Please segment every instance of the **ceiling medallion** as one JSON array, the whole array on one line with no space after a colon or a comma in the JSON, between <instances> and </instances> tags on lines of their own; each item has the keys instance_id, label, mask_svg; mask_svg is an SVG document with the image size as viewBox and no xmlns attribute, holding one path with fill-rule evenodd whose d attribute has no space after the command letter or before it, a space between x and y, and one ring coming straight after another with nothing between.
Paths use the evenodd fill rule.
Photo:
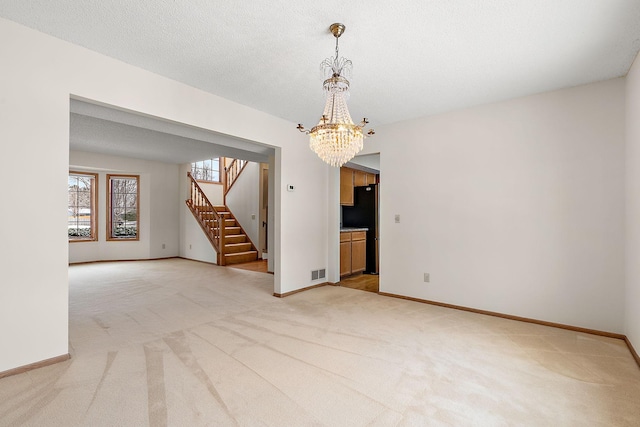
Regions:
<instances>
[{"instance_id":1,"label":"ceiling medallion","mask_svg":"<svg viewBox=\"0 0 640 427\"><path fill-rule=\"evenodd\" d=\"M330 30L336 39L335 56L327 58L320 64L325 76L323 87L326 94L326 101L324 111L319 123L310 130L306 129L299 123L297 129L310 135L310 148L324 161L334 167L339 167L353 158L356 154L362 150L364 137L372 136L375 132L371 129L364 133L364 129L368 123L367 117L358 124L353 123L346 102L349 95L349 82L352 66L352 61L339 56L338 38L345 32L345 26L339 23L335 23L330 26Z\"/></svg>"}]
</instances>

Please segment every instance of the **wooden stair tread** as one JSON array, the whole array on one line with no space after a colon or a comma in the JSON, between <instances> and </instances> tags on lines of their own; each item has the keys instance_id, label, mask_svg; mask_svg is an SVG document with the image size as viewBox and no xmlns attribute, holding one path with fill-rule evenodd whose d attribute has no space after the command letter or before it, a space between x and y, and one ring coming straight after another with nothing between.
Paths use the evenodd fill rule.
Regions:
<instances>
[{"instance_id":1,"label":"wooden stair tread","mask_svg":"<svg viewBox=\"0 0 640 427\"><path fill-rule=\"evenodd\" d=\"M225 236L224 240L225 244L236 243L249 243L245 234L239 234L235 235L225 235Z\"/></svg>"},{"instance_id":2,"label":"wooden stair tread","mask_svg":"<svg viewBox=\"0 0 640 427\"><path fill-rule=\"evenodd\" d=\"M237 243L225 243L225 254L242 253L250 251L251 251L252 247L251 243L249 242L241 242Z\"/></svg>"},{"instance_id":3,"label":"wooden stair tread","mask_svg":"<svg viewBox=\"0 0 640 427\"><path fill-rule=\"evenodd\" d=\"M252 251L248 251L228 254L230 253L225 254L225 264L231 264L242 263L257 260L258 256L257 251L253 250Z\"/></svg>"},{"instance_id":4,"label":"wooden stair tread","mask_svg":"<svg viewBox=\"0 0 640 427\"><path fill-rule=\"evenodd\" d=\"M233 227L225 227L225 235L229 235L226 233L230 233L230 235L238 235L241 230L240 227L235 227L235 226ZM217 230L217 227L216 228Z\"/></svg>"}]
</instances>

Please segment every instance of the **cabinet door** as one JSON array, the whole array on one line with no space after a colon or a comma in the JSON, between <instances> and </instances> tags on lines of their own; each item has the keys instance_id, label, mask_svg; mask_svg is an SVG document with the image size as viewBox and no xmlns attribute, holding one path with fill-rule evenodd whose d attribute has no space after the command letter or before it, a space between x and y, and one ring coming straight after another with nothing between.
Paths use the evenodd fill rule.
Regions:
<instances>
[{"instance_id":1,"label":"cabinet door","mask_svg":"<svg viewBox=\"0 0 640 427\"><path fill-rule=\"evenodd\" d=\"M376 182L376 175L372 173L366 173L366 185L375 184Z\"/></svg>"},{"instance_id":2,"label":"cabinet door","mask_svg":"<svg viewBox=\"0 0 640 427\"><path fill-rule=\"evenodd\" d=\"M367 173L362 171L356 170L353 171L354 175L354 185L355 187L368 185L367 184L367 176L366 178Z\"/></svg>"},{"instance_id":3,"label":"cabinet door","mask_svg":"<svg viewBox=\"0 0 640 427\"><path fill-rule=\"evenodd\" d=\"M340 276L343 276L351 274L351 241L340 242Z\"/></svg>"},{"instance_id":4,"label":"cabinet door","mask_svg":"<svg viewBox=\"0 0 640 427\"><path fill-rule=\"evenodd\" d=\"M365 239L361 240L355 240L351 242L351 273L355 273L363 271L366 269L366 240Z\"/></svg>"},{"instance_id":5,"label":"cabinet door","mask_svg":"<svg viewBox=\"0 0 640 427\"><path fill-rule=\"evenodd\" d=\"M342 167L344 168L340 168L340 204L353 206L354 202L354 189L353 180L354 178L352 169L346 168Z\"/></svg>"}]
</instances>

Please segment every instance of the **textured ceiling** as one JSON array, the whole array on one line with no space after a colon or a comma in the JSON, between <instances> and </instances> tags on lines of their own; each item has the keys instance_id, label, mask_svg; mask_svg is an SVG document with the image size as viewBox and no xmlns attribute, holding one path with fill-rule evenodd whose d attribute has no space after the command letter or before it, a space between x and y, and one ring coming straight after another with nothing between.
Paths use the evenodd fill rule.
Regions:
<instances>
[{"instance_id":1,"label":"textured ceiling","mask_svg":"<svg viewBox=\"0 0 640 427\"><path fill-rule=\"evenodd\" d=\"M350 108L354 121L366 115L374 126L414 117L622 76L627 72L640 47L640 0L547 0L525 1L503 0L416 0L393 2L387 0L300 2L278 0L234 2L215 0L0 0L0 16L90 49L286 119L312 126L323 110L319 61L333 54L334 40L327 29L332 22L342 22L348 28L340 40L341 54L354 62Z\"/></svg>"}]
</instances>

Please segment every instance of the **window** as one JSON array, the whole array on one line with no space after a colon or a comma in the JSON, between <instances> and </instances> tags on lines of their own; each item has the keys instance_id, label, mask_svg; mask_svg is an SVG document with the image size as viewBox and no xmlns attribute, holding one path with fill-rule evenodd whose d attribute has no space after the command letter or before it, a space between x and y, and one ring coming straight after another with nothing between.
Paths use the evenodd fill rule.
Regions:
<instances>
[{"instance_id":1,"label":"window","mask_svg":"<svg viewBox=\"0 0 640 427\"><path fill-rule=\"evenodd\" d=\"M135 175L107 175L108 186L107 190L108 208L107 240L139 240L139 176Z\"/></svg>"},{"instance_id":2,"label":"window","mask_svg":"<svg viewBox=\"0 0 640 427\"><path fill-rule=\"evenodd\" d=\"M97 240L96 226L97 222L96 200L97 174L73 172L69 172L68 181L68 237L70 242L85 241L93 241Z\"/></svg>"},{"instance_id":3,"label":"window","mask_svg":"<svg viewBox=\"0 0 640 427\"><path fill-rule=\"evenodd\" d=\"M192 163L191 172L194 179L201 181L215 182L217 183L221 182L220 175L220 158L212 158L214 159L209 159Z\"/></svg>"}]
</instances>

